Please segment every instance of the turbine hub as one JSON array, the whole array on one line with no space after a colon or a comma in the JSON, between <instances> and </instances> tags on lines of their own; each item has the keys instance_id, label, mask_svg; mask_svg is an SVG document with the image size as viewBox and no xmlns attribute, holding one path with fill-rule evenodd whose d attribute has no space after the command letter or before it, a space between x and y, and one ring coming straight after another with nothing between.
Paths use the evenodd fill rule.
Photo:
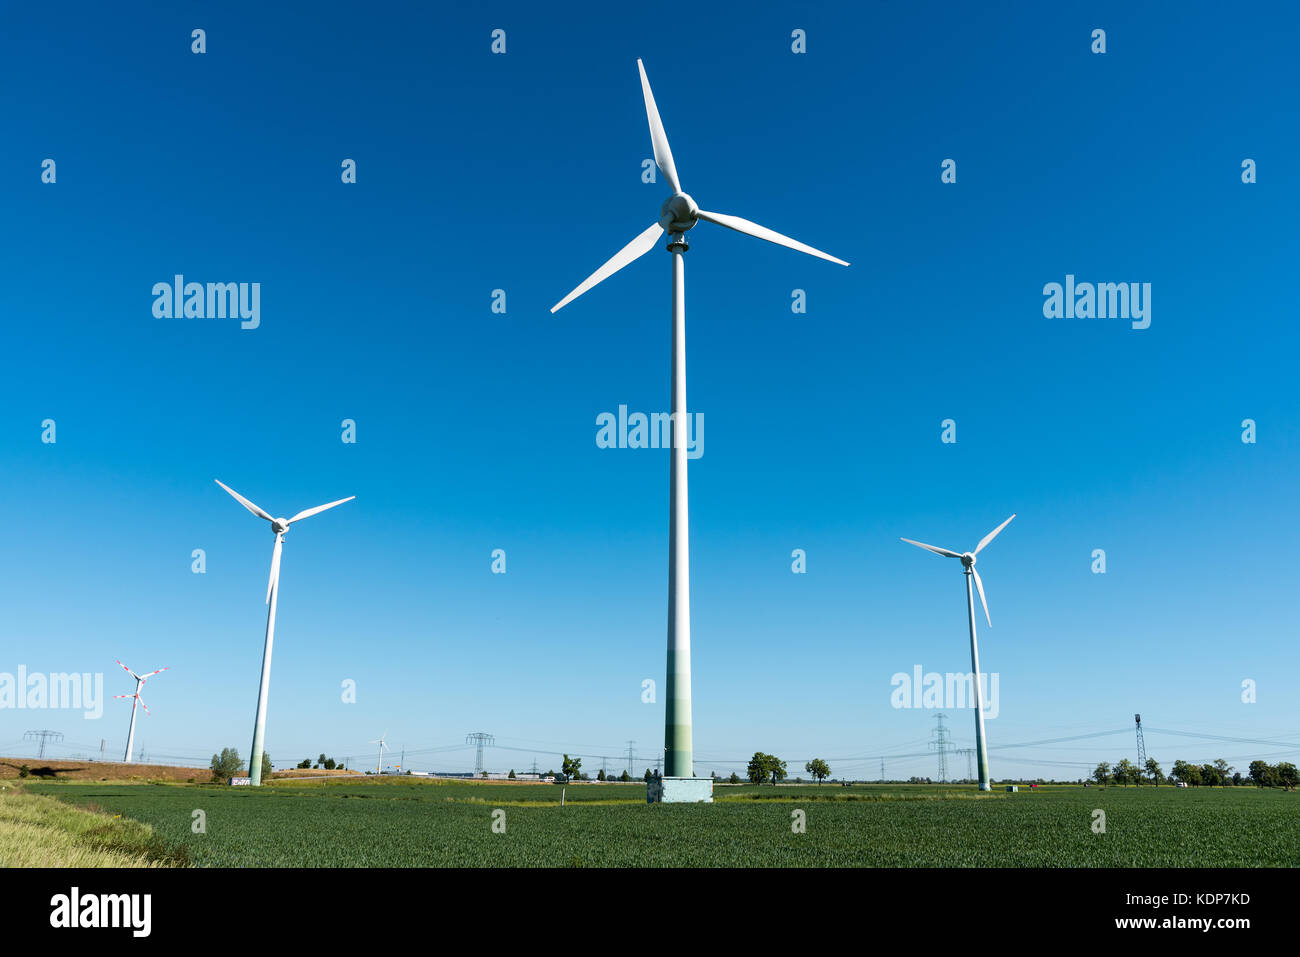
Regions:
<instances>
[{"instance_id":1,"label":"turbine hub","mask_svg":"<svg viewBox=\"0 0 1300 957\"><path fill-rule=\"evenodd\" d=\"M699 207L691 196L683 192L678 192L665 201L661 208L660 226L667 232L680 234L688 231L697 223Z\"/></svg>"},{"instance_id":2,"label":"turbine hub","mask_svg":"<svg viewBox=\"0 0 1300 957\"><path fill-rule=\"evenodd\" d=\"M961 561L964 567L968 569L974 566L977 560L976 556L970 552L962 554Z\"/></svg>"},{"instance_id":3,"label":"turbine hub","mask_svg":"<svg viewBox=\"0 0 1300 957\"><path fill-rule=\"evenodd\" d=\"M277 518L273 520L272 525L273 531L277 534L284 534L289 529L289 523L287 519L283 518Z\"/></svg>"}]
</instances>

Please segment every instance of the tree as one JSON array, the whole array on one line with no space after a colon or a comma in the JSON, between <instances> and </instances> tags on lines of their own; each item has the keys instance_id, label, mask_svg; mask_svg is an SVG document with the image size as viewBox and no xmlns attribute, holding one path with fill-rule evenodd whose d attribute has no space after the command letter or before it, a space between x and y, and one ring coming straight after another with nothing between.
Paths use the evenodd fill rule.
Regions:
<instances>
[{"instance_id":1,"label":"tree","mask_svg":"<svg viewBox=\"0 0 1300 957\"><path fill-rule=\"evenodd\" d=\"M647 783L651 781L652 775L651 770L647 767L644 774L644 779Z\"/></svg>"},{"instance_id":2,"label":"tree","mask_svg":"<svg viewBox=\"0 0 1300 957\"><path fill-rule=\"evenodd\" d=\"M1226 785L1230 782L1232 773L1234 768L1228 765L1225 759L1220 758L1214 761L1213 765L1217 773L1218 778L1221 785Z\"/></svg>"},{"instance_id":3,"label":"tree","mask_svg":"<svg viewBox=\"0 0 1300 957\"><path fill-rule=\"evenodd\" d=\"M750 781L755 784L760 784L769 779L775 784L779 780L783 780L786 776L786 763L773 755L761 752L755 752L747 767L747 775Z\"/></svg>"},{"instance_id":4,"label":"tree","mask_svg":"<svg viewBox=\"0 0 1300 957\"><path fill-rule=\"evenodd\" d=\"M1205 764L1200 767L1200 782L1208 786L1218 786L1222 783L1219 776L1219 772L1216 766L1212 764Z\"/></svg>"},{"instance_id":5,"label":"tree","mask_svg":"<svg viewBox=\"0 0 1300 957\"><path fill-rule=\"evenodd\" d=\"M1249 768L1249 775L1254 784L1258 787L1272 786L1274 783L1274 769L1266 762L1262 760L1255 760L1250 763Z\"/></svg>"},{"instance_id":6,"label":"tree","mask_svg":"<svg viewBox=\"0 0 1300 957\"><path fill-rule=\"evenodd\" d=\"M780 781L785 779L787 775L786 762L774 756L769 755L769 771L774 787Z\"/></svg>"},{"instance_id":7,"label":"tree","mask_svg":"<svg viewBox=\"0 0 1300 957\"><path fill-rule=\"evenodd\" d=\"M326 759L323 763L323 767L328 770L332 770L336 768L336 761L331 757Z\"/></svg>"},{"instance_id":8,"label":"tree","mask_svg":"<svg viewBox=\"0 0 1300 957\"><path fill-rule=\"evenodd\" d=\"M597 780L602 782L606 781L606 774L603 768L597 773Z\"/></svg>"},{"instance_id":9,"label":"tree","mask_svg":"<svg viewBox=\"0 0 1300 957\"><path fill-rule=\"evenodd\" d=\"M513 768L509 770L508 779L512 780L516 779L516 775Z\"/></svg>"},{"instance_id":10,"label":"tree","mask_svg":"<svg viewBox=\"0 0 1300 957\"><path fill-rule=\"evenodd\" d=\"M831 773L830 768L826 761L819 758L815 758L806 763L805 770L816 779L819 785Z\"/></svg>"},{"instance_id":11,"label":"tree","mask_svg":"<svg viewBox=\"0 0 1300 957\"><path fill-rule=\"evenodd\" d=\"M264 751L262 756L261 769L261 777L265 780L270 780L272 776L272 765L269 753Z\"/></svg>"},{"instance_id":12,"label":"tree","mask_svg":"<svg viewBox=\"0 0 1300 957\"><path fill-rule=\"evenodd\" d=\"M1092 774L1098 784L1104 786L1107 782L1108 777L1110 773L1110 765L1106 762L1100 762Z\"/></svg>"},{"instance_id":13,"label":"tree","mask_svg":"<svg viewBox=\"0 0 1300 957\"><path fill-rule=\"evenodd\" d=\"M740 779L736 772L733 771L728 779L728 783L733 784L731 785L739 784Z\"/></svg>"},{"instance_id":14,"label":"tree","mask_svg":"<svg viewBox=\"0 0 1300 957\"><path fill-rule=\"evenodd\" d=\"M630 781L631 777L627 770L623 770L620 775L619 778L620 781L625 783Z\"/></svg>"},{"instance_id":15,"label":"tree","mask_svg":"<svg viewBox=\"0 0 1300 957\"><path fill-rule=\"evenodd\" d=\"M1199 786L1203 781L1203 768L1178 759L1174 763L1170 778L1191 786ZM1213 772L1212 766L1205 766L1210 767Z\"/></svg>"},{"instance_id":16,"label":"tree","mask_svg":"<svg viewBox=\"0 0 1300 957\"><path fill-rule=\"evenodd\" d=\"M237 750L233 748L224 748L220 754L214 754L211 763L212 778L214 782L225 783L232 777L236 776L241 768L241 763Z\"/></svg>"},{"instance_id":17,"label":"tree","mask_svg":"<svg viewBox=\"0 0 1300 957\"><path fill-rule=\"evenodd\" d=\"M1163 779L1163 774L1160 766L1154 758L1148 758L1145 764L1145 769L1148 776L1157 787Z\"/></svg>"},{"instance_id":18,"label":"tree","mask_svg":"<svg viewBox=\"0 0 1300 957\"><path fill-rule=\"evenodd\" d=\"M1296 766L1289 762L1281 762L1272 769L1274 777L1279 785L1287 790L1294 791L1298 783L1298 775Z\"/></svg>"},{"instance_id":19,"label":"tree","mask_svg":"<svg viewBox=\"0 0 1300 957\"><path fill-rule=\"evenodd\" d=\"M578 779L582 762L580 758L572 758L568 755L564 753L562 764L562 773L567 777L571 779Z\"/></svg>"},{"instance_id":20,"label":"tree","mask_svg":"<svg viewBox=\"0 0 1300 957\"><path fill-rule=\"evenodd\" d=\"M301 760L297 766L298 769L310 769L312 765L311 758Z\"/></svg>"},{"instance_id":21,"label":"tree","mask_svg":"<svg viewBox=\"0 0 1300 957\"><path fill-rule=\"evenodd\" d=\"M1138 770L1134 764L1126 758L1124 758L1116 764L1114 771L1114 778L1117 783L1127 786L1130 782L1138 779Z\"/></svg>"}]
</instances>

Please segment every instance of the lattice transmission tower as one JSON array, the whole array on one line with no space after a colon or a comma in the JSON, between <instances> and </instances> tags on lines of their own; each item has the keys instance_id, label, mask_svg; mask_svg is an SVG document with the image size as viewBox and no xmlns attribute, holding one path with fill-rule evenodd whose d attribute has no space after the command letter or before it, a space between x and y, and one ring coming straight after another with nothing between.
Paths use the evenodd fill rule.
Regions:
<instances>
[{"instance_id":1,"label":"lattice transmission tower","mask_svg":"<svg viewBox=\"0 0 1300 957\"><path fill-rule=\"evenodd\" d=\"M39 738L39 744L38 759L43 759L45 752L45 748L47 739L53 739L57 742L63 740L63 733L50 730L30 730L24 733L24 739Z\"/></svg>"},{"instance_id":2,"label":"lattice transmission tower","mask_svg":"<svg viewBox=\"0 0 1300 957\"><path fill-rule=\"evenodd\" d=\"M494 736L490 734L481 732L475 732L467 735L466 740L466 744L476 744L476 752L475 775L481 774L484 769L483 764L483 754L485 746L489 746L494 744Z\"/></svg>"},{"instance_id":3,"label":"lattice transmission tower","mask_svg":"<svg viewBox=\"0 0 1300 957\"><path fill-rule=\"evenodd\" d=\"M929 746L937 752L939 777L941 782L946 783L947 767L946 757L951 745L948 735L948 729L944 727L943 720L948 717L945 713L936 714L937 726L934 732L937 740L930 742Z\"/></svg>"}]
</instances>

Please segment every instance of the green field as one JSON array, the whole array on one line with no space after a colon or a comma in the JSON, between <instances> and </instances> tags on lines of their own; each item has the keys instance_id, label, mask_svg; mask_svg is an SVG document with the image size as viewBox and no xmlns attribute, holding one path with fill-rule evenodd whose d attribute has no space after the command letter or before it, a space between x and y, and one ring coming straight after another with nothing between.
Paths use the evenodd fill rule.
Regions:
<instances>
[{"instance_id":1,"label":"green field","mask_svg":"<svg viewBox=\"0 0 1300 957\"><path fill-rule=\"evenodd\" d=\"M201 866L897 866L1243 867L1300 865L1300 794L1253 788L1054 787L979 795L972 788L932 786L719 787L714 805L645 805L643 784L570 785L560 808L560 786L394 780L277 784L259 789L177 784L130 785L32 783L26 789L143 822L182 858ZM1106 833L1093 833L1094 808L1105 811ZM806 833L792 833L793 811L806 814ZM504 810L506 833L492 832L494 809ZM194 810L205 812L206 834L193 833Z\"/></svg>"}]
</instances>

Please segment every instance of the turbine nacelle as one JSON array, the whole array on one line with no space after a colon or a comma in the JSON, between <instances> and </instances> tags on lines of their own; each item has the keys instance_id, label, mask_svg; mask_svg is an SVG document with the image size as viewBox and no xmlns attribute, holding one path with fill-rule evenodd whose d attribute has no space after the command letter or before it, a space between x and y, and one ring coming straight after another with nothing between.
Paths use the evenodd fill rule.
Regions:
<instances>
[{"instance_id":1,"label":"turbine nacelle","mask_svg":"<svg viewBox=\"0 0 1300 957\"><path fill-rule=\"evenodd\" d=\"M278 535L282 535L288 531L290 523L288 519L281 517L272 520L272 530Z\"/></svg>"},{"instance_id":2,"label":"turbine nacelle","mask_svg":"<svg viewBox=\"0 0 1300 957\"><path fill-rule=\"evenodd\" d=\"M959 556L962 563L965 568L970 569L976 564L977 558L973 553L967 552Z\"/></svg>"},{"instance_id":3,"label":"turbine nacelle","mask_svg":"<svg viewBox=\"0 0 1300 957\"><path fill-rule=\"evenodd\" d=\"M659 223L660 227L669 234L682 234L695 226L699 219L699 206L689 194L679 191L663 202Z\"/></svg>"}]
</instances>

